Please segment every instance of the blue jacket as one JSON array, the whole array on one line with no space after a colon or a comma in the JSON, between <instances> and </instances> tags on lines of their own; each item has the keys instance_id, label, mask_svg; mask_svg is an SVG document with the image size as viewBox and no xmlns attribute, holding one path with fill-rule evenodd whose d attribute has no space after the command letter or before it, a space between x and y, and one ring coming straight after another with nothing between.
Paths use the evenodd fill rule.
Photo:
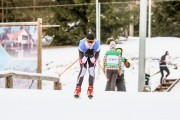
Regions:
<instances>
[{"instance_id":1,"label":"blue jacket","mask_svg":"<svg viewBox=\"0 0 180 120\"><path fill-rule=\"evenodd\" d=\"M79 46L79 50L84 53L85 52L89 49L86 47L86 38L85 38L81 40L80 41ZM94 52L98 52L100 49L100 42L97 40L95 40L94 45L93 43L92 49L94 49Z\"/></svg>"}]
</instances>

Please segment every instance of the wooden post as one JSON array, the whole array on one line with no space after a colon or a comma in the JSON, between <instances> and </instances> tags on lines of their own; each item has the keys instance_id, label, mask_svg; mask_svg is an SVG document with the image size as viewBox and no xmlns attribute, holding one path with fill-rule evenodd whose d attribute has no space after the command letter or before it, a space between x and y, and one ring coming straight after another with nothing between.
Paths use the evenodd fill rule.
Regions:
<instances>
[{"instance_id":1,"label":"wooden post","mask_svg":"<svg viewBox=\"0 0 180 120\"><path fill-rule=\"evenodd\" d=\"M1 15L2 15L1 21L3 24L4 19L3 21L4 15L4 1L2 0L1 7L2 5L2 11Z\"/></svg>"},{"instance_id":2,"label":"wooden post","mask_svg":"<svg viewBox=\"0 0 180 120\"><path fill-rule=\"evenodd\" d=\"M58 81L59 82L54 82L54 90L62 90L62 84Z\"/></svg>"},{"instance_id":3,"label":"wooden post","mask_svg":"<svg viewBox=\"0 0 180 120\"><path fill-rule=\"evenodd\" d=\"M37 69L38 67L37 71L38 73L42 73L42 18L38 18L38 62ZM38 89L42 89L42 81L40 80L38 80L37 87Z\"/></svg>"},{"instance_id":4,"label":"wooden post","mask_svg":"<svg viewBox=\"0 0 180 120\"><path fill-rule=\"evenodd\" d=\"M13 88L13 81L12 76L8 76L6 77L5 86L7 88Z\"/></svg>"}]
</instances>

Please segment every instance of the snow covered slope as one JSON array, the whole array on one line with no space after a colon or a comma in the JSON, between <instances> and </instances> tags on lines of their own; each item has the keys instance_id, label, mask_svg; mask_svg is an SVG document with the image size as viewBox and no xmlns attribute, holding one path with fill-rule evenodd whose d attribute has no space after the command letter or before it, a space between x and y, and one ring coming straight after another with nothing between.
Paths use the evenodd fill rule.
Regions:
<instances>
[{"instance_id":1,"label":"snow covered slope","mask_svg":"<svg viewBox=\"0 0 180 120\"><path fill-rule=\"evenodd\" d=\"M0 89L0 108L1 120L179 120L180 108L179 106L180 102L180 94L168 93L133 93L125 92L127 93L109 92L101 92L101 94L95 96L93 99L89 100L87 96L83 96L79 99L73 98L72 94L64 91L42 90L8 89Z\"/></svg>"}]
</instances>

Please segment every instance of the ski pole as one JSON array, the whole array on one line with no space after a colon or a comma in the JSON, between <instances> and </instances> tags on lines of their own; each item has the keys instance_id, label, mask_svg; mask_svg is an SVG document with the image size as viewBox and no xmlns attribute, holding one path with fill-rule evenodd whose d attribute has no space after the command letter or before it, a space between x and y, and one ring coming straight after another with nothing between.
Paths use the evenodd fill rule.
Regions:
<instances>
[{"instance_id":1,"label":"ski pole","mask_svg":"<svg viewBox=\"0 0 180 120\"><path fill-rule=\"evenodd\" d=\"M32 80L31 84L30 84L29 88L30 90L34 82L34 80Z\"/></svg>"},{"instance_id":2,"label":"ski pole","mask_svg":"<svg viewBox=\"0 0 180 120\"><path fill-rule=\"evenodd\" d=\"M59 77L66 71L73 65L78 61L78 59L75 61L69 66L61 73L58 74ZM34 82L34 80L32 80L31 84L30 84L29 88L30 90Z\"/></svg>"},{"instance_id":3,"label":"ski pole","mask_svg":"<svg viewBox=\"0 0 180 120\"><path fill-rule=\"evenodd\" d=\"M107 80L108 82L109 80L106 75L99 61L98 60L98 64L100 67L105 76Z\"/></svg>"},{"instance_id":4,"label":"ski pole","mask_svg":"<svg viewBox=\"0 0 180 120\"><path fill-rule=\"evenodd\" d=\"M79 58L76 60L70 65L61 73L58 73L59 78L64 72L65 72L73 65L79 60Z\"/></svg>"},{"instance_id":5,"label":"ski pole","mask_svg":"<svg viewBox=\"0 0 180 120\"><path fill-rule=\"evenodd\" d=\"M153 74L149 76L151 77L161 72L159 71L158 71ZM174 69L177 67L179 66L174 66L176 67ZM170 67L171 67L171 66L170 65Z\"/></svg>"}]
</instances>

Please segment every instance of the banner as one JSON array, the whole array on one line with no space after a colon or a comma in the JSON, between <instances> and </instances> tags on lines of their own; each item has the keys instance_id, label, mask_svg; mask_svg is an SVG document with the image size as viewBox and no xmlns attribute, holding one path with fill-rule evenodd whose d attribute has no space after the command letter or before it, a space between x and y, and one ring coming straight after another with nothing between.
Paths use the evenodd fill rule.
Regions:
<instances>
[{"instance_id":1,"label":"banner","mask_svg":"<svg viewBox=\"0 0 180 120\"><path fill-rule=\"evenodd\" d=\"M27 72L37 72L38 51L38 33L37 26L10 26L6 27L0 27L0 71L9 70L13 70ZM14 79L13 84L13 88L29 88L30 83L31 85L31 80L26 80ZM5 87L5 80L1 78L0 81L0 87ZM34 87L37 87L36 84L37 83L34 83Z\"/></svg>"}]
</instances>

